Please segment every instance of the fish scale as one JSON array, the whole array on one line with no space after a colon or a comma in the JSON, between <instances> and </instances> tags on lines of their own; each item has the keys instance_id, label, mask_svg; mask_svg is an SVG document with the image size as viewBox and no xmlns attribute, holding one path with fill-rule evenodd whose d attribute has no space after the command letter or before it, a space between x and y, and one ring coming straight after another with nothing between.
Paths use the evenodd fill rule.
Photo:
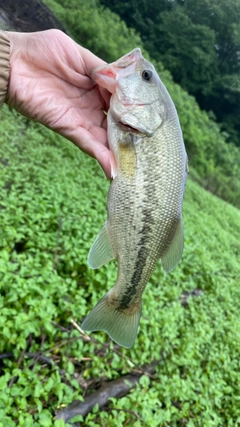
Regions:
<instances>
[{"instance_id":1,"label":"fish scale","mask_svg":"<svg viewBox=\"0 0 240 427\"><path fill-rule=\"evenodd\" d=\"M142 247L145 249L144 263L141 276L136 283L140 292L145 287L158 259L162 257L168 248L172 240L178 222L180 218L180 214L177 203L169 205L167 197L171 197L170 189L174 192L176 187L174 170L166 166L167 158L159 156L153 159L154 149L152 151L150 143L147 137L138 142L136 156L141 158L141 162L134 178L134 183L130 182L119 174L112 184L109 196L109 211L114 211L116 214L112 220L110 216L110 232L112 241L120 241L125 243L123 239L118 239L122 234L133 243L124 251L123 244L115 251L124 255L126 260L118 260L119 264L119 270L124 269L124 274L122 280L115 285L118 289L119 301L121 301L122 294L126 294L126 282L131 284L131 279L139 265L139 253ZM159 174L157 181L165 179L167 185L166 191L160 186L156 186L156 172L150 174L149 171L155 171L157 167ZM169 177L162 176L165 170L169 175ZM130 195L128 199L123 203L126 194ZM137 189L140 189L139 197L136 197ZM171 219L167 228L165 221ZM134 300L130 300L128 305L134 304ZM149 139L157 138L157 135ZM129 259L129 253L132 255ZM145 232L143 232L145 226Z\"/></svg>"},{"instance_id":2,"label":"fish scale","mask_svg":"<svg viewBox=\"0 0 240 427\"><path fill-rule=\"evenodd\" d=\"M132 346L136 336L142 309L142 295L159 258L166 273L171 271L181 259L183 248L182 205L187 173L187 158L177 113L171 98L152 65L143 58L140 49L136 49L114 63L97 69L93 76L99 85L110 89L112 93L108 115L108 132L109 146L115 157L118 168L118 174L112 181L108 196L107 210L108 214L106 223L94 242L89 254L89 265L93 268L97 268L114 258L118 260L118 276L115 284L98 303L83 322L82 327L85 331L105 330L115 342L126 347Z\"/></svg>"}]
</instances>

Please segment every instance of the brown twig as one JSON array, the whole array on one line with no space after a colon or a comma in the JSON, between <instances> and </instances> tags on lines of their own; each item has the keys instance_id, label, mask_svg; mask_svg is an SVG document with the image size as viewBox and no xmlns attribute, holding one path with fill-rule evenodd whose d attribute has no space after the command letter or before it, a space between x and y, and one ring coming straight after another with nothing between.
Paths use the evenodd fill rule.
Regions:
<instances>
[{"instance_id":1,"label":"brown twig","mask_svg":"<svg viewBox=\"0 0 240 427\"><path fill-rule=\"evenodd\" d=\"M141 374L129 374L122 377L116 380L110 381L105 383L96 391L87 396L83 401L76 400L71 404L67 407L61 410L56 413L56 418L64 420L66 422L70 421L72 418L78 415L86 416L93 408L97 403L100 409L109 403L109 398L113 397L115 398L119 398L127 394L130 390L136 386L144 372L144 374L152 374L156 371L154 367L156 363L155 364L147 366L143 366Z\"/></svg>"},{"instance_id":2,"label":"brown twig","mask_svg":"<svg viewBox=\"0 0 240 427\"><path fill-rule=\"evenodd\" d=\"M19 358L17 362L17 366L19 367L23 359L26 352L25 349L23 350L22 351ZM8 387L11 388L13 384L16 380L19 377L17 376L13 376L9 382Z\"/></svg>"},{"instance_id":3,"label":"brown twig","mask_svg":"<svg viewBox=\"0 0 240 427\"><path fill-rule=\"evenodd\" d=\"M77 323L72 319L70 319L70 321L73 325L80 333L82 336L84 340L84 341L88 342L91 341L91 338L86 334L85 333Z\"/></svg>"},{"instance_id":4,"label":"brown twig","mask_svg":"<svg viewBox=\"0 0 240 427\"><path fill-rule=\"evenodd\" d=\"M7 353L0 354L0 360L5 359L9 359L14 357L13 353L9 353L11 352Z\"/></svg>"},{"instance_id":5,"label":"brown twig","mask_svg":"<svg viewBox=\"0 0 240 427\"><path fill-rule=\"evenodd\" d=\"M143 370L131 369L131 373L134 374L145 375L149 377L149 378L154 380L155 378L156 380L155 376L148 372Z\"/></svg>"},{"instance_id":6,"label":"brown twig","mask_svg":"<svg viewBox=\"0 0 240 427\"><path fill-rule=\"evenodd\" d=\"M117 408L113 407L115 408L105 408L104 410L108 411L113 410L120 412L122 412L129 413L133 415L141 421L143 421L143 420L140 416L136 411L120 408Z\"/></svg>"}]
</instances>

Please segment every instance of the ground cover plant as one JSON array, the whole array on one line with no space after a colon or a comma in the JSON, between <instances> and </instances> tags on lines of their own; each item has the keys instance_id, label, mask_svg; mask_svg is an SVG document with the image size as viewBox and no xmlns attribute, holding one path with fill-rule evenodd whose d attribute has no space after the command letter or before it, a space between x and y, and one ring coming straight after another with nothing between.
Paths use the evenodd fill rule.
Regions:
<instances>
[{"instance_id":1,"label":"ground cover plant","mask_svg":"<svg viewBox=\"0 0 240 427\"><path fill-rule=\"evenodd\" d=\"M167 426L212 427L240 425L239 345L240 341L240 262L240 211L188 180L184 206L185 248L182 262L172 274L164 275L159 263L143 296L143 314L137 339L133 348L128 350L115 345L104 332L92 334L90 341L80 334L72 322L80 323L90 309L113 284L116 277L116 265L114 261L94 272L87 267L87 253L106 216L106 198L109 184L97 163L68 142L46 129L29 122L5 107L0 110L0 184L1 188L0 213L0 426L48 427L78 426ZM115 380L152 362L156 362L154 376L143 375L137 387L120 399L113 399L100 412L97 406L86 417L78 416L67 423L56 418L55 414L76 399L83 399L105 381Z\"/></svg>"}]
</instances>

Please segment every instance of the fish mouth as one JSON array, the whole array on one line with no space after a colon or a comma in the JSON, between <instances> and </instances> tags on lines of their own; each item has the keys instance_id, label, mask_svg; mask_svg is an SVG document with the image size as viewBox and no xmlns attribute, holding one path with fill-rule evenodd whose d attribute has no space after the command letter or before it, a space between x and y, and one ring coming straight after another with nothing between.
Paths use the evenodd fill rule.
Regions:
<instances>
[{"instance_id":1,"label":"fish mouth","mask_svg":"<svg viewBox=\"0 0 240 427\"><path fill-rule=\"evenodd\" d=\"M147 103L149 102L140 103L133 99L120 96L119 95L119 99L121 103L122 103L124 107L144 107L148 106L152 104L152 102Z\"/></svg>"},{"instance_id":2,"label":"fish mouth","mask_svg":"<svg viewBox=\"0 0 240 427\"><path fill-rule=\"evenodd\" d=\"M124 122L119 121L118 124L123 131L129 132L137 134L142 134L142 132L141 132L137 129L128 124L122 123Z\"/></svg>"}]
</instances>

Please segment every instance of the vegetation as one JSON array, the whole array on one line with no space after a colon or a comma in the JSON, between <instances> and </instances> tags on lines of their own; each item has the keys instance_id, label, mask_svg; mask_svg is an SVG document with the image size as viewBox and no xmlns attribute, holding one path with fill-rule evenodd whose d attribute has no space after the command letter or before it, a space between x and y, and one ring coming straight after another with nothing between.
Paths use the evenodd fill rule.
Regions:
<instances>
[{"instance_id":1,"label":"vegetation","mask_svg":"<svg viewBox=\"0 0 240 427\"><path fill-rule=\"evenodd\" d=\"M128 350L115 346L104 332L94 333L88 343L72 324L71 318L80 324L89 310L114 282L116 277L116 265L112 263L93 272L86 264L88 249L106 218L105 203L109 185L97 163L72 145L46 129L31 123L4 108L1 111L1 148L0 161L1 199L0 214L1 228L0 283L1 289L0 392L0 427L24 426L63 427L65 422L54 418L55 411L80 398L100 381L115 379L154 360L158 361L154 378L143 376L137 388L121 399L113 399L109 407L99 413L97 408L85 418L77 417L74 421L82 426L112 426L128 424L135 427L142 426L236 426L240 421L239 396L239 371L240 289L238 285L240 273L239 252L240 212L188 180L184 209L185 241L184 259L174 273L165 276L159 264L152 277L143 297L143 314L137 339L133 348ZM187 304L181 304L188 294ZM199 296L193 297L197 288Z\"/></svg>"},{"instance_id":2,"label":"vegetation","mask_svg":"<svg viewBox=\"0 0 240 427\"><path fill-rule=\"evenodd\" d=\"M137 338L134 347L128 350L115 345L104 332L93 333L89 341L76 328L99 298L115 283L117 267L114 261L94 272L87 266L87 254L106 217L106 198L109 185L97 163L68 142L41 126L29 122L4 106L0 112L0 223L0 427L63 427L67 426L98 427L116 427L126 425L133 427L199 427L240 426L239 386L240 292L239 284L240 270L239 255L240 211L202 188L195 182L188 180L184 205L185 246L183 261L173 273L165 275L159 263L143 296L143 313ZM207 113L201 111L194 98L176 84L160 62L154 61L177 107L189 156L190 176L211 191L240 207L240 153L238 148L226 142L227 136ZM67 10L63 0L45 0L47 4L64 24L75 39L108 61L113 61L137 45L142 47L141 37L133 30L129 30L119 17L94 1L69 0ZM78 416L66 423L55 416L56 412L64 408L76 399L84 399L103 382L119 378L154 361L156 373L152 376L143 375L137 387L121 399L113 399L100 412L97 406L86 417Z\"/></svg>"},{"instance_id":3,"label":"vegetation","mask_svg":"<svg viewBox=\"0 0 240 427\"><path fill-rule=\"evenodd\" d=\"M94 0L90 0L86 2L83 0L70 0L67 5L64 0L44 0L44 2L56 15L64 24L67 29L69 34L78 42L92 51L97 55L108 62L112 62L137 46L142 44L140 36L134 30L128 29L125 23L115 14L108 9L102 7Z\"/></svg>"},{"instance_id":4,"label":"vegetation","mask_svg":"<svg viewBox=\"0 0 240 427\"><path fill-rule=\"evenodd\" d=\"M228 134L228 140L240 145L239 103L240 97L240 28L239 24L240 14L240 0L160 0L156 1L140 0L101 0L101 3L120 15L129 26L135 29L140 33L144 45L151 57L158 61L162 61L166 68L170 70L176 82L196 97L201 107L208 111L213 111L219 122L223 123L223 128Z\"/></svg>"}]
</instances>

